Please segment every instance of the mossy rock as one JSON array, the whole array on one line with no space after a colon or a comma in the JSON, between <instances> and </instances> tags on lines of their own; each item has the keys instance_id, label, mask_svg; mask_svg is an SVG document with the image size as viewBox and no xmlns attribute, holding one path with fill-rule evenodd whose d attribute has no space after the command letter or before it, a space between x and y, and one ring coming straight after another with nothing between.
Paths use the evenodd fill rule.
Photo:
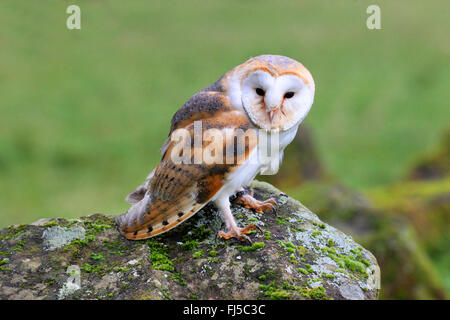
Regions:
<instances>
[{"instance_id":1,"label":"mossy rock","mask_svg":"<svg viewBox=\"0 0 450 320\"><path fill-rule=\"evenodd\" d=\"M303 205L266 183L254 182L255 196L260 199L275 198L279 204L279 212L259 214L238 206L232 206L233 213L241 226L253 222L261 226L265 232L251 234L252 246L233 239L226 241L217 237L218 231L224 228L221 218L213 207L209 206L178 227L158 237L141 241L129 241L120 236L114 224L114 216L96 214L74 220L58 219L45 219L29 225L11 226L0 231L0 299L376 299L379 293L380 273L375 257L346 234L323 222Z\"/></svg>"},{"instance_id":2,"label":"mossy rock","mask_svg":"<svg viewBox=\"0 0 450 320\"><path fill-rule=\"evenodd\" d=\"M388 299L445 299L448 295L446 288L446 274L441 271L446 268L437 268L431 248L441 248L442 254L448 256L448 207L449 203L448 182L444 180L406 182L397 186L382 188L372 192L370 198L364 195L337 183L322 182L311 182L304 184L299 188L288 192L294 196L301 196L304 203L320 216L325 221L354 236L356 240L375 254L383 272L381 297Z\"/></svg>"}]
</instances>

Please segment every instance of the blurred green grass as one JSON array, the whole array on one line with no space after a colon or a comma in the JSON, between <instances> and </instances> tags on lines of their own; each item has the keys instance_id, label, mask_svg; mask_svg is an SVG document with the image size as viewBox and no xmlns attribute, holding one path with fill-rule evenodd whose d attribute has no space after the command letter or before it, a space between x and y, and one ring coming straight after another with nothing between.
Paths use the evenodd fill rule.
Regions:
<instances>
[{"instance_id":1,"label":"blurred green grass","mask_svg":"<svg viewBox=\"0 0 450 320\"><path fill-rule=\"evenodd\" d=\"M313 74L316 84L316 100L305 123L312 127L323 162L335 176L350 186L361 189L387 184L402 177L416 156L434 148L449 118L450 82L449 1L377 1L382 11L382 30L371 31L366 28L366 8L373 1L189 1L37 1L3 0L0 5L0 226L56 216L74 217L96 212L119 213L128 209L123 197L142 181L159 160L159 148L168 134L170 117L195 92L213 82L228 70L252 56L268 53L290 56L304 63ZM76 32L66 29L66 6L79 3L82 13L82 29Z\"/></svg>"}]
</instances>

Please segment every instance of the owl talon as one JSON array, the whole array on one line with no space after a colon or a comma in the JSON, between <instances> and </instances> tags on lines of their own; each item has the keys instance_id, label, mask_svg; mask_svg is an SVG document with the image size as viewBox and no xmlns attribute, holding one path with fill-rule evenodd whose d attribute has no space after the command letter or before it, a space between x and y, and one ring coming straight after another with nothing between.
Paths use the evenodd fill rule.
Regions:
<instances>
[{"instance_id":1,"label":"owl talon","mask_svg":"<svg viewBox=\"0 0 450 320\"><path fill-rule=\"evenodd\" d=\"M250 230L257 230L263 233L263 231L261 227L253 223L251 223L244 228L240 229L240 232L244 234L248 234L252 231Z\"/></svg>"},{"instance_id":2,"label":"owl talon","mask_svg":"<svg viewBox=\"0 0 450 320\"><path fill-rule=\"evenodd\" d=\"M250 244L253 244L252 243L251 239L245 234L249 234L252 230L257 230L261 232L263 232L261 228L261 227L252 223L243 228L231 229L226 233L222 231L219 231L218 236L223 239L227 240L231 238L235 238L241 241L246 241Z\"/></svg>"},{"instance_id":3,"label":"owl talon","mask_svg":"<svg viewBox=\"0 0 450 320\"><path fill-rule=\"evenodd\" d=\"M251 240L248 236L244 235L241 235L239 238L240 241L245 241L249 243L251 245L252 245L252 241Z\"/></svg>"},{"instance_id":4,"label":"owl talon","mask_svg":"<svg viewBox=\"0 0 450 320\"><path fill-rule=\"evenodd\" d=\"M236 199L236 203L241 204L246 208L255 210L258 213L263 213L263 211L270 211L275 213L278 209L278 205L275 200L271 198L265 201L260 201L253 198L253 190L250 190L250 193L241 195Z\"/></svg>"}]
</instances>

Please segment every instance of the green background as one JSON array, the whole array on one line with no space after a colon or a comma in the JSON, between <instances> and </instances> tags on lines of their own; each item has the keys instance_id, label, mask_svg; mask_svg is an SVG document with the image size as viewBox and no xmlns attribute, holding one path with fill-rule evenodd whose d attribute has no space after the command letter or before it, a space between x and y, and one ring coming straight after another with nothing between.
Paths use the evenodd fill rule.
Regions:
<instances>
[{"instance_id":1,"label":"green background","mask_svg":"<svg viewBox=\"0 0 450 320\"><path fill-rule=\"evenodd\" d=\"M402 178L415 157L436 148L439 138L449 122L450 78L449 1L172 1L39 1L1 0L0 8L0 226L16 223L26 223L45 217L75 217L97 212L117 214L129 208L123 197L140 183L160 159L159 148L167 136L172 115L192 94L213 82L228 70L253 56L270 53L286 55L300 61L311 71L316 83L315 103L305 122L313 131L320 155L329 171L348 186L363 190L385 185ZM382 30L366 29L367 6L374 3L381 7ZM81 30L68 30L66 8L70 3L81 6Z\"/></svg>"}]
</instances>

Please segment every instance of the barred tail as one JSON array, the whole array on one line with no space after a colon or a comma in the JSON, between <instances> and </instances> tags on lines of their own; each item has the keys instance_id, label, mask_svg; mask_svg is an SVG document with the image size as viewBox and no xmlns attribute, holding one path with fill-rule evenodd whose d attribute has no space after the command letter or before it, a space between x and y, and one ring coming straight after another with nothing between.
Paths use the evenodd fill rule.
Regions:
<instances>
[{"instance_id":1,"label":"barred tail","mask_svg":"<svg viewBox=\"0 0 450 320\"><path fill-rule=\"evenodd\" d=\"M182 203L175 205L158 200L152 203L147 193L142 200L135 204L125 213L116 218L116 224L121 235L130 240L140 240L150 238L168 231L177 226L198 212L205 204L200 204L187 199ZM185 209L181 211L180 207ZM185 204L190 201L189 205Z\"/></svg>"}]
</instances>

